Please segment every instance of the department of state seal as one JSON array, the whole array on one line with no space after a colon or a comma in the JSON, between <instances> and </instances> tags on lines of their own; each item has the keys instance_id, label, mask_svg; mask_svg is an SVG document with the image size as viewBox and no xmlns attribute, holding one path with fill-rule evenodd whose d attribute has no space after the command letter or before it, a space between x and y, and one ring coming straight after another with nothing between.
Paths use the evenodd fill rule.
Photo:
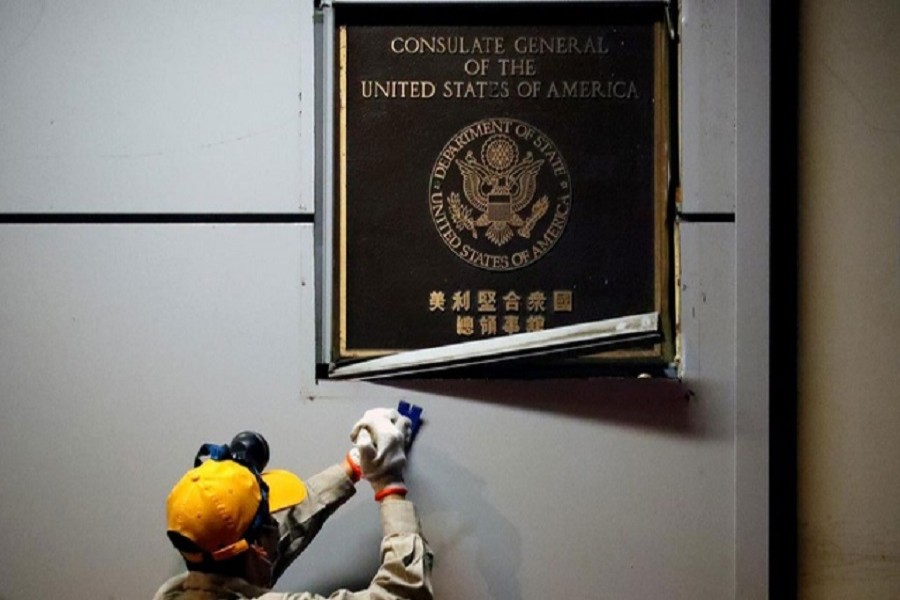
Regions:
<instances>
[{"instance_id":1,"label":"department of state seal","mask_svg":"<svg viewBox=\"0 0 900 600\"><path fill-rule=\"evenodd\" d=\"M429 182L429 209L434 224L442 240L459 258L478 268L494 271L506 271L525 267L547 254L562 235L568 220L572 201L571 181L563 158L550 138L534 127L520 120L505 118L488 118L471 124L456 133L443 148L434 165Z\"/></svg>"}]
</instances>

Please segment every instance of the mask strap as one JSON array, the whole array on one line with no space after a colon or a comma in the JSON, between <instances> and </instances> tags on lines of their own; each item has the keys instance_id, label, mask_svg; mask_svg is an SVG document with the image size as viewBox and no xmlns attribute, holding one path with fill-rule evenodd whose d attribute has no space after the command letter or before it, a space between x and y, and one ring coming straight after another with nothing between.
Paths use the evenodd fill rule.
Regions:
<instances>
[{"instance_id":1,"label":"mask strap","mask_svg":"<svg viewBox=\"0 0 900 600\"><path fill-rule=\"evenodd\" d=\"M207 458L218 461L231 459L231 453L229 447L226 445L221 445L206 443L201 446L196 455L194 461L194 467L198 467L203 463L205 458Z\"/></svg>"},{"instance_id":2,"label":"mask strap","mask_svg":"<svg viewBox=\"0 0 900 600\"><path fill-rule=\"evenodd\" d=\"M268 499L269 487L254 466L247 461L233 455L228 445L205 443L200 448L195 456L194 467L199 467L207 458L218 461L227 460L233 460L248 469L256 478L261 494L261 499L254 519L243 537L247 539L255 539L256 533L269 514L269 506Z\"/></svg>"}]
</instances>

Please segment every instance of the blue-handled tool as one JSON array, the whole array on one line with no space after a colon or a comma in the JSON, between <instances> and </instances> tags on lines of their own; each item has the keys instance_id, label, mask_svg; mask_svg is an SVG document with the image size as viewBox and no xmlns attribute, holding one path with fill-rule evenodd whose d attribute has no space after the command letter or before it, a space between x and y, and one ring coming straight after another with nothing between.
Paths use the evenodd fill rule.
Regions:
<instances>
[{"instance_id":1,"label":"blue-handled tool","mask_svg":"<svg viewBox=\"0 0 900 600\"><path fill-rule=\"evenodd\" d=\"M420 426L422 421L421 417L422 411L422 407L400 400L397 411L411 420L411 437L410 444L415 438Z\"/></svg>"}]
</instances>

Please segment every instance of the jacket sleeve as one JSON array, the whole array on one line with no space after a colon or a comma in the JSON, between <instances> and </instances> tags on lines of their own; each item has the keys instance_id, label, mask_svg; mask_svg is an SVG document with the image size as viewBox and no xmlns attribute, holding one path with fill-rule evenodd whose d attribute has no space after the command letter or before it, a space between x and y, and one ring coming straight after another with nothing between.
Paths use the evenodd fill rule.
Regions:
<instances>
[{"instance_id":1,"label":"jacket sleeve","mask_svg":"<svg viewBox=\"0 0 900 600\"><path fill-rule=\"evenodd\" d=\"M381 546L381 565L368 589L351 598L358 600L395 599L402 600L432 600L433 596L431 577L433 555L421 531L413 504L405 500L386 499L382 502L381 513L384 536Z\"/></svg>"},{"instance_id":2,"label":"jacket sleeve","mask_svg":"<svg viewBox=\"0 0 900 600\"><path fill-rule=\"evenodd\" d=\"M305 480L308 495L300 504L273 515L279 523L278 557L273 567L273 582L277 580L292 563L306 548L318 533L326 520L355 493L355 487L343 470L340 465L335 465Z\"/></svg>"},{"instance_id":3,"label":"jacket sleeve","mask_svg":"<svg viewBox=\"0 0 900 600\"><path fill-rule=\"evenodd\" d=\"M381 503L382 526L384 535L381 545L381 564L367 589L359 591L339 590L327 597L306 592L290 594L271 593L261 596L259 600L433 600L431 573L433 556L421 532L413 504L407 500L387 499Z\"/></svg>"}]
</instances>

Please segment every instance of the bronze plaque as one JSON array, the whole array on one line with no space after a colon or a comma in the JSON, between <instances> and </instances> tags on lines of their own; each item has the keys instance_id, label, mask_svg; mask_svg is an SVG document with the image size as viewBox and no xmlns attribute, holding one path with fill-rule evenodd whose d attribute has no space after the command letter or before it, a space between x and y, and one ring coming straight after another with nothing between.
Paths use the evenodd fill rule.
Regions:
<instances>
[{"instance_id":1,"label":"bronze plaque","mask_svg":"<svg viewBox=\"0 0 900 600\"><path fill-rule=\"evenodd\" d=\"M336 359L360 358L654 311L667 313L670 236L666 221L668 101L666 39L659 14L651 10L569 10L503 5L493 9L361 10L338 13L336 33L336 257ZM654 358L663 356L665 344L639 350L633 356Z\"/></svg>"}]
</instances>

